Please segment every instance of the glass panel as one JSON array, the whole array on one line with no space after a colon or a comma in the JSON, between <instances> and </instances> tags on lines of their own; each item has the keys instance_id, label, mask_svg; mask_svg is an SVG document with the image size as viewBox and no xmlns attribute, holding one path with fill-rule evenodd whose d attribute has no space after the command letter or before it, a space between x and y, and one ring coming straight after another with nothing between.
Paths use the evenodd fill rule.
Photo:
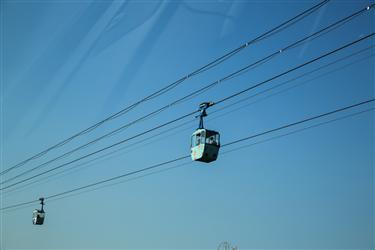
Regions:
<instances>
[{"instance_id":1,"label":"glass panel","mask_svg":"<svg viewBox=\"0 0 375 250\"><path fill-rule=\"evenodd\" d=\"M203 133L199 133L194 135L191 137L191 147L197 146L202 143L204 143L204 139L203 141L201 136L202 134Z\"/></svg>"},{"instance_id":2,"label":"glass panel","mask_svg":"<svg viewBox=\"0 0 375 250\"><path fill-rule=\"evenodd\" d=\"M219 143L218 134L214 134L214 135L209 136L211 137L206 138L206 144L215 145L219 145Z\"/></svg>"},{"instance_id":3,"label":"glass panel","mask_svg":"<svg viewBox=\"0 0 375 250\"><path fill-rule=\"evenodd\" d=\"M200 142L201 144L205 144L206 136L206 132L204 131L201 132L201 136L200 139L201 137Z\"/></svg>"},{"instance_id":4,"label":"glass panel","mask_svg":"<svg viewBox=\"0 0 375 250\"><path fill-rule=\"evenodd\" d=\"M205 136L205 131L202 131L201 133L201 137L204 138Z\"/></svg>"},{"instance_id":5,"label":"glass panel","mask_svg":"<svg viewBox=\"0 0 375 250\"><path fill-rule=\"evenodd\" d=\"M196 143L195 144L196 146L200 144L201 142L201 137L197 135L196 138Z\"/></svg>"}]
</instances>

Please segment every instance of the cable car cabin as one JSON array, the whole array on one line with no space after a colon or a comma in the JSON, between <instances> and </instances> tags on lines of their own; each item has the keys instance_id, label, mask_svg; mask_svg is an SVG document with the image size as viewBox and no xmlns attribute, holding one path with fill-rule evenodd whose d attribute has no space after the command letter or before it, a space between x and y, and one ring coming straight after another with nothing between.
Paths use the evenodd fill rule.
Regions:
<instances>
[{"instance_id":1,"label":"cable car cabin","mask_svg":"<svg viewBox=\"0 0 375 250\"><path fill-rule=\"evenodd\" d=\"M33 224L36 225L42 225L44 223L45 213L45 212L41 210L35 209L33 212Z\"/></svg>"},{"instance_id":2,"label":"cable car cabin","mask_svg":"<svg viewBox=\"0 0 375 250\"><path fill-rule=\"evenodd\" d=\"M216 160L217 159L220 146L220 134L215 131L204 129L198 129L192 134L191 141L191 156L192 160L204 162L208 163Z\"/></svg>"}]
</instances>

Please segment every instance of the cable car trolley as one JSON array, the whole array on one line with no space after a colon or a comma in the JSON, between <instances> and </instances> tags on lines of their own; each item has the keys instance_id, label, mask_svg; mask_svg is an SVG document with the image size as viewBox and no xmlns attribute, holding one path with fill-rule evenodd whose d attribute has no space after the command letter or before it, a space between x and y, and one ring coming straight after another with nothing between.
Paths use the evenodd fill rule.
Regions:
<instances>
[{"instance_id":1,"label":"cable car trolley","mask_svg":"<svg viewBox=\"0 0 375 250\"><path fill-rule=\"evenodd\" d=\"M203 118L207 116L206 109L214 104L211 102L205 102L200 104L199 109L200 107L200 111L199 120L199 126L197 130L192 134L191 139L191 156L192 160L197 161L208 163L216 160L218 156L220 145L220 134L216 131L205 129L203 125Z\"/></svg>"},{"instance_id":2,"label":"cable car trolley","mask_svg":"<svg viewBox=\"0 0 375 250\"><path fill-rule=\"evenodd\" d=\"M41 206L41 209L35 209L33 212L33 224L36 225L43 225L45 217L44 204L44 198L39 198Z\"/></svg>"}]
</instances>

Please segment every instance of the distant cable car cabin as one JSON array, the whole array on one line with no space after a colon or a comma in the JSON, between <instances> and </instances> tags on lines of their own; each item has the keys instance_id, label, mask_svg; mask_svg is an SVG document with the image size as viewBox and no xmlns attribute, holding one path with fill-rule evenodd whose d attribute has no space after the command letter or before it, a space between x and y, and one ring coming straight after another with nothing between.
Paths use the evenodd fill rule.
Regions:
<instances>
[{"instance_id":1,"label":"distant cable car cabin","mask_svg":"<svg viewBox=\"0 0 375 250\"><path fill-rule=\"evenodd\" d=\"M200 105L200 112L201 112L199 116L200 120L198 129L192 134L191 139L191 156L192 160L197 161L208 163L216 160L218 156L220 145L220 134L216 131L205 129L203 125L203 117L207 117L206 109L214 104L211 102L205 102Z\"/></svg>"},{"instance_id":2,"label":"distant cable car cabin","mask_svg":"<svg viewBox=\"0 0 375 250\"><path fill-rule=\"evenodd\" d=\"M41 203L40 204L42 205L40 211L39 209L35 209L33 212L33 224L36 225L43 225L45 217L44 204L44 198L40 198Z\"/></svg>"}]
</instances>

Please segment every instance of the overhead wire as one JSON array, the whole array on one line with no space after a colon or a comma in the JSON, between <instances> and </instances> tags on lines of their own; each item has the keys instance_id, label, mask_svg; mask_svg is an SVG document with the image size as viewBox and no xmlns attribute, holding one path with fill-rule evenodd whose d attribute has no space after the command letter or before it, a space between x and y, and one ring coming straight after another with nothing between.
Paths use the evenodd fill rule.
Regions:
<instances>
[{"instance_id":1,"label":"overhead wire","mask_svg":"<svg viewBox=\"0 0 375 250\"><path fill-rule=\"evenodd\" d=\"M212 115L217 113L260 95L285 85L289 83L300 79L306 76L340 62L348 59L354 56L369 50L375 47L375 44L338 59L312 70L295 77L282 82L276 85L246 97L217 109L210 112L211 116L206 120L210 121L232 113L260 101L282 93L289 90L307 83L337 71L342 70L352 65L374 57L374 55L372 54L362 58L320 75L306 81L281 90L272 94L250 103L241 106L219 115L213 116ZM150 140L172 131L176 130L173 134L169 133L168 137L194 127L195 125L187 127L185 126L192 123L196 121L196 118L188 121L143 139L135 142L130 145L127 145L90 160L63 170L33 181L22 186L5 192L5 194L11 193L40 182L44 180L49 179L80 167L84 168L91 163L105 160L113 157L113 155L128 148L137 149L133 147L141 143L143 147L160 140L158 139L150 141ZM184 125L186 128L182 128Z\"/></svg>"},{"instance_id":2,"label":"overhead wire","mask_svg":"<svg viewBox=\"0 0 375 250\"><path fill-rule=\"evenodd\" d=\"M240 99L232 103L212 111L209 113L214 114L221 111L238 104L265 93L281 87L312 74L323 69L333 65L339 62L346 60L366 51L371 50L375 47L375 45L370 45L370 46L333 61L309 71L287 80L277 84L273 86L258 92ZM316 79L327 75L337 71L341 70L358 62L360 62L369 58L374 57L374 54L371 54L355 61L342 66L336 69L323 74L313 78L305 82L306 83ZM283 92L299 85L296 85L289 88L280 91L268 96L270 97L276 94ZM215 118L210 118L213 119Z\"/></svg>"},{"instance_id":3,"label":"overhead wire","mask_svg":"<svg viewBox=\"0 0 375 250\"><path fill-rule=\"evenodd\" d=\"M76 138L92 131L109 121L117 118L125 114L133 109L142 103L148 101L157 97L169 91L188 79L194 76L202 73L207 70L220 64L227 60L234 55L246 48L250 45L255 43L261 40L269 37L279 30L293 22L293 25L297 20L301 20L318 10L323 6L329 2L329 0L324 0L304 11L267 31L253 39L250 40L238 47L230 51L224 55L202 66L183 77L145 97L98 122L76 133L69 137L26 159L0 172L0 176L1 175L5 174L26 164L31 161L41 157L46 154L50 151L54 149L58 148L68 143Z\"/></svg>"},{"instance_id":4,"label":"overhead wire","mask_svg":"<svg viewBox=\"0 0 375 250\"><path fill-rule=\"evenodd\" d=\"M346 44L336 49L330 51L306 62L292 68L261 82L244 89L229 96L221 99L213 103L212 106L216 105L236 97L265 84L281 77L299 69L324 58L356 44L370 38L375 35L375 32L370 34ZM109 149L116 146L138 137L144 135L168 125L185 118L189 116L198 112L198 110L192 112L160 125L143 132L130 137L108 146L73 160L53 168L27 178L23 179L19 181L0 188L0 191L5 190L9 188L25 182L38 177L45 174L61 168L73 163Z\"/></svg>"},{"instance_id":5,"label":"overhead wire","mask_svg":"<svg viewBox=\"0 0 375 250\"><path fill-rule=\"evenodd\" d=\"M87 158L91 156L107 150L111 148L124 143L128 141L141 136L149 133L155 130L159 129L175 122L181 120L194 114L198 112L199 111L194 111L189 113L172 120L140 133L120 141L100 149L80 157L70 161L62 164L38 174L24 179L15 183L9 185L0 189L0 190L4 190L16 185L23 183L27 181L56 170L71 164Z\"/></svg>"},{"instance_id":6,"label":"overhead wire","mask_svg":"<svg viewBox=\"0 0 375 250\"><path fill-rule=\"evenodd\" d=\"M347 44L341 47L315 58L311 60L286 71L266 80L252 86L241 91L235 93L227 97L221 99L212 105L216 105L243 94L253 89L265 84L276 79L288 74L298 69L306 66L312 63L337 52L341 50L351 46L366 39L370 38L375 35L375 33L371 33L361 38Z\"/></svg>"},{"instance_id":7,"label":"overhead wire","mask_svg":"<svg viewBox=\"0 0 375 250\"><path fill-rule=\"evenodd\" d=\"M375 110L375 108L370 108L365 110L343 116L326 121L321 122L316 124L289 132L269 138L255 142L250 144L244 145L225 151L221 153L221 157L224 155L257 145L271 141L288 136L304 131L322 126L331 123L342 120L362 114ZM112 183L102 186L96 187L92 189L88 189L77 193L73 193L65 196L61 196L48 201L51 202L55 202L55 201L75 196L109 187L142 178L152 175L168 171L174 169L193 164L193 161L190 161L183 163L159 170L130 178L118 182ZM7 210L7 213L23 207L34 203L27 203L14 208L12 210L11 208Z\"/></svg>"},{"instance_id":8,"label":"overhead wire","mask_svg":"<svg viewBox=\"0 0 375 250\"><path fill-rule=\"evenodd\" d=\"M342 70L354 64L361 62L370 58L374 58L374 54L368 55L355 61L342 66L338 68L322 74L315 77L299 84L294 85L264 97L258 100L248 103L224 113L212 117L212 115L222 111L253 98L260 95L273 90L294 81L298 80L322 69L328 67L341 61L345 60L365 51L369 50L375 47L375 45L371 45L371 46L334 61L302 74L296 77L289 79L278 84L268 88L234 102L217 109L210 112L211 117L207 118L207 121L211 121L226 115L237 111L243 108L258 102L287 91L317 79L337 71ZM188 124L195 122L196 118L188 121L161 132L157 134L144 139L138 141L133 144L139 144L171 131L181 127ZM194 127L195 125L180 129L172 134L177 134L181 132ZM129 147L134 145L128 145L107 154L108 155L115 153ZM158 140L155 140L148 143L149 144ZM142 144L143 146L148 144Z\"/></svg>"},{"instance_id":9,"label":"overhead wire","mask_svg":"<svg viewBox=\"0 0 375 250\"><path fill-rule=\"evenodd\" d=\"M285 124L276 128L271 129L258 133L245 137L231 141L222 145L221 144L221 148L229 146L262 136L289 128L298 125L325 117L348 110L371 103L375 101L375 98L371 98L363 101L339 108L330 111L306 118L293 122ZM59 197L73 193L82 190L100 185L137 174L150 170L154 169L189 158L191 155L186 155L167 161L166 161L133 171L95 182L75 188L54 194L44 197L45 200L47 200ZM26 202L20 203L0 208L0 210L5 210L22 206L37 202L38 200L34 200ZM371 108L367 110L372 110L375 108ZM364 111L360 111L363 113Z\"/></svg>"},{"instance_id":10,"label":"overhead wire","mask_svg":"<svg viewBox=\"0 0 375 250\"><path fill-rule=\"evenodd\" d=\"M211 116L206 119L207 121L211 121L226 115L237 111L243 108L276 95L280 94L302 85L340 70L342 70L350 66L368 59L370 58L374 58L374 54L368 55L355 61L342 66L338 68L322 74L315 77L299 84L299 83L271 94L255 101L248 103L224 113L212 117L212 115L227 109L243 102L270 91L285 85L291 82L298 80L322 69L352 57L358 54L371 49L375 47L375 44L366 48L334 61L302 74L298 76L266 89L246 97L234 102L212 111L210 113ZM177 134L181 132L192 128L197 125L190 126L185 128L180 128L186 125L190 124L196 121L196 119L192 119L178 125L136 142L131 145L127 145L108 153L102 156L109 156L123 150L135 146L133 145L142 144L142 148L143 147L160 140L158 139L149 142L145 144L144 142L148 141L154 138L172 131L177 130L173 134L169 133L167 137Z\"/></svg>"},{"instance_id":11,"label":"overhead wire","mask_svg":"<svg viewBox=\"0 0 375 250\"><path fill-rule=\"evenodd\" d=\"M295 122L284 125L277 128L273 129L260 133L232 141L223 145L222 147L228 146L239 143L240 142L255 138L261 136L278 131L284 129L298 125L306 122L324 117L336 113L356 107L364 105L375 101L375 98L364 101L344 107L328 112L318 115L311 117Z\"/></svg>"},{"instance_id":12,"label":"overhead wire","mask_svg":"<svg viewBox=\"0 0 375 250\"><path fill-rule=\"evenodd\" d=\"M279 135L275 136L249 144L240 146L239 147L228 150L221 153L221 159L225 155L247 148L264 143L278 139L298 133L311 129L315 128L338 121L342 120L362 114L375 110L375 108L371 108L365 110L343 116L326 121L321 122L317 124L314 124L310 126L301 128L296 130ZM178 168L193 164L193 161L189 161L183 163L166 168L158 170L154 170L153 172L147 173L113 183L109 183L109 184L97 187L91 189L87 189L77 193L73 193L63 196L62 196L49 200L49 203L75 196L81 195L85 193L91 192L113 186L121 184L127 182L132 181L152 175L172 170ZM19 209L24 207L28 207L35 203L35 201L27 202L16 205L20 206L10 207L5 212L11 212Z\"/></svg>"},{"instance_id":13,"label":"overhead wire","mask_svg":"<svg viewBox=\"0 0 375 250\"><path fill-rule=\"evenodd\" d=\"M289 132L269 138L254 142L250 144L244 145L225 151L220 154L221 156L229 154L236 151L270 141L292 135L304 131L324 125L356 116L375 110L375 108L370 108L365 110L364 110L353 113L336 118L325 121L305 127ZM88 189L78 193L75 193L64 196L60 196L49 201L55 201L73 196L80 195L84 193L91 192L108 187L114 186L122 183L139 179L148 176L168 171L174 169L182 167L193 164L195 161L189 161L183 163L166 168L152 171L154 172L147 173L113 183L110 183L106 185L93 188L94 189Z\"/></svg>"},{"instance_id":14,"label":"overhead wire","mask_svg":"<svg viewBox=\"0 0 375 250\"><path fill-rule=\"evenodd\" d=\"M299 40L284 47L264 58L259 62L258 63L262 64L268 61L279 54L280 53L287 51L287 50L295 48L307 42L309 42L330 32L331 32L336 29L341 27L351 21L355 18L368 11L373 9L375 7L375 3L365 7L343 18L338 20L323 28ZM241 70L240 74L246 73L248 71L245 71Z\"/></svg>"},{"instance_id":15,"label":"overhead wire","mask_svg":"<svg viewBox=\"0 0 375 250\"><path fill-rule=\"evenodd\" d=\"M286 21L257 37L243 44L239 47L233 50L225 55L219 60L213 64L193 74L197 74L201 73L218 65L218 64L222 63L221 59L228 59L247 47L252 44L259 42L268 38L290 27L301 20L305 18L327 4L330 0L326 0L328 1L323 1L307 10L299 14L293 18Z\"/></svg>"},{"instance_id":16,"label":"overhead wire","mask_svg":"<svg viewBox=\"0 0 375 250\"><path fill-rule=\"evenodd\" d=\"M289 132L259 141L262 142L267 142L272 140L277 139L294 134L310 129L314 128L331 123L337 121L345 119L362 114L375 110L375 108L370 108L350 114L346 115L336 118L318 123L319 124L314 124L310 126L305 127ZM223 152L223 154L234 152L240 149L246 148L254 145L259 143L260 142L256 142L251 144L245 145L235 148Z\"/></svg>"},{"instance_id":17,"label":"overhead wire","mask_svg":"<svg viewBox=\"0 0 375 250\"><path fill-rule=\"evenodd\" d=\"M352 19L357 16L372 8L375 4L373 4L357 11L323 28L316 32L294 42L272 53L265 57L247 65L238 70L235 71L220 79L213 82L178 99L133 121L126 124L103 135L71 150L46 162L40 164L36 166L10 178L1 182L0 185L7 183L25 175L31 172L47 165L60 159L67 157L73 153L83 149L90 145L97 143L97 142L115 134L139 122L154 116L167 109L182 102L186 101L196 96L203 93L218 84L231 79L240 75L250 69L259 66L273 58L281 53L294 48L302 44L307 41L314 39L324 32L330 31L342 23Z\"/></svg>"}]
</instances>

